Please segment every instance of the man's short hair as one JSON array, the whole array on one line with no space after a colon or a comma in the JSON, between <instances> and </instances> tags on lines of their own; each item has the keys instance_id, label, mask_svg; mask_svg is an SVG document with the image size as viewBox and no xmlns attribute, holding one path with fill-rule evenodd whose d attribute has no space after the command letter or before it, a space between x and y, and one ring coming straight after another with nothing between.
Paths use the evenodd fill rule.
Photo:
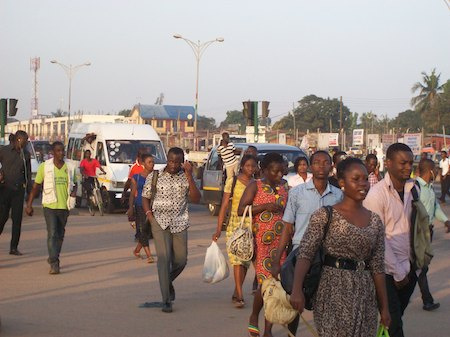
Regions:
<instances>
[{"instance_id":1,"label":"man's short hair","mask_svg":"<svg viewBox=\"0 0 450 337\"><path fill-rule=\"evenodd\" d=\"M53 150L58 146L62 146L64 149L64 145L63 143L59 141L56 141L51 144L51 149ZM85 152L89 151L90 153L90 150L86 150Z\"/></svg>"},{"instance_id":2,"label":"man's short hair","mask_svg":"<svg viewBox=\"0 0 450 337\"><path fill-rule=\"evenodd\" d=\"M222 135L223 138L228 137L229 137L229 133L227 132L223 132Z\"/></svg>"},{"instance_id":3,"label":"man's short hair","mask_svg":"<svg viewBox=\"0 0 450 337\"><path fill-rule=\"evenodd\" d=\"M419 170L420 175L421 174L423 173L427 170L433 170L435 166L435 163L430 159L421 159L418 166Z\"/></svg>"},{"instance_id":4,"label":"man's short hair","mask_svg":"<svg viewBox=\"0 0 450 337\"><path fill-rule=\"evenodd\" d=\"M442 153L440 154L444 154L444 152L447 156L447 152L444 150L439 151Z\"/></svg>"},{"instance_id":5,"label":"man's short hair","mask_svg":"<svg viewBox=\"0 0 450 337\"><path fill-rule=\"evenodd\" d=\"M331 165L332 161L332 159L330 155L327 151L320 150L315 152L311 155L310 160L311 165L313 161L315 156L321 154L323 154L327 156Z\"/></svg>"},{"instance_id":6,"label":"man's short hair","mask_svg":"<svg viewBox=\"0 0 450 337\"><path fill-rule=\"evenodd\" d=\"M148 153L144 153L143 155L142 153L141 160L142 162L146 162L144 161L148 158L153 158L153 157L152 155Z\"/></svg>"},{"instance_id":7,"label":"man's short hair","mask_svg":"<svg viewBox=\"0 0 450 337\"><path fill-rule=\"evenodd\" d=\"M411 148L407 145L403 143L394 143L389 146L386 153L386 158L392 160L394 156L397 152L408 152L412 153L412 152Z\"/></svg>"},{"instance_id":8,"label":"man's short hair","mask_svg":"<svg viewBox=\"0 0 450 337\"><path fill-rule=\"evenodd\" d=\"M376 160L378 160L375 154L368 154L365 159L366 162L368 162L373 159L374 160L378 161Z\"/></svg>"},{"instance_id":9,"label":"man's short hair","mask_svg":"<svg viewBox=\"0 0 450 337\"><path fill-rule=\"evenodd\" d=\"M15 134L15 140L20 137L28 139L28 135L25 131L21 130L18 130Z\"/></svg>"},{"instance_id":10,"label":"man's short hair","mask_svg":"<svg viewBox=\"0 0 450 337\"><path fill-rule=\"evenodd\" d=\"M168 154L168 155L170 154L177 155L181 156L183 161L184 161L184 152L181 148L177 147L173 147L169 149Z\"/></svg>"},{"instance_id":11,"label":"man's short hair","mask_svg":"<svg viewBox=\"0 0 450 337\"><path fill-rule=\"evenodd\" d=\"M342 151L337 151L339 152L334 153L332 159L332 160L335 165L337 161L340 156L345 156L343 157L347 156L346 152Z\"/></svg>"}]
</instances>

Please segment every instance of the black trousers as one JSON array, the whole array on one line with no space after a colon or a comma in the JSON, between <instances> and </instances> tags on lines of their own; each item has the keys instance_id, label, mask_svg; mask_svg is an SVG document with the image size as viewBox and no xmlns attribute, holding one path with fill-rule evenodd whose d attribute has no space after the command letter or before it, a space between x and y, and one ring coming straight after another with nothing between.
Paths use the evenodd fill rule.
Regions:
<instances>
[{"instance_id":1,"label":"black trousers","mask_svg":"<svg viewBox=\"0 0 450 337\"><path fill-rule=\"evenodd\" d=\"M444 202L447 194L450 195L450 175L446 175L444 179L441 180L441 195L440 200Z\"/></svg>"},{"instance_id":2,"label":"black trousers","mask_svg":"<svg viewBox=\"0 0 450 337\"><path fill-rule=\"evenodd\" d=\"M429 289L427 274L429 267L427 266L423 268L422 268L421 272L418 277L418 283L421 293L422 300L424 305L427 304L433 304L434 300ZM431 243L433 239L433 233L434 233L433 229L434 225L429 225L430 231L430 233Z\"/></svg>"},{"instance_id":3,"label":"black trousers","mask_svg":"<svg viewBox=\"0 0 450 337\"><path fill-rule=\"evenodd\" d=\"M417 282L417 277L415 271L411 271L408 276L409 278L409 283L402 288L398 290L395 285L393 276L386 274L386 283L389 306L389 309L391 317L391 325L389 329L389 335L392 337L404 337L402 317L407 306L408 306L410 298L414 291L415 286Z\"/></svg>"},{"instance_id":4,"label":"black trousers","mask_svg":"<svg viewBox=\"0 0 450 337\"><path fill-rule=\"evenodd\" d=\"M2 195L0 201L0 234L2 233L5 225L11 214L12 224L12 234L10 246L10 250L14 250L18 247L21 231L21 226L23 213L23 209L25 189L21 187L16 190L5 187L1 190Z\"/></svg>"}]
</instances>

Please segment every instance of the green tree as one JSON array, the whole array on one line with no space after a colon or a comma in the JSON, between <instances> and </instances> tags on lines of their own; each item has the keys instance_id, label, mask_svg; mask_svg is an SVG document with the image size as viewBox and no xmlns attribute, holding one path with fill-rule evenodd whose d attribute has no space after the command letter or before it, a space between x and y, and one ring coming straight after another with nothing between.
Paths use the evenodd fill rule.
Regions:
<instances>
[{"instance_id":1,"label":"green tree","mask_svg":"<svg viewBox=\"0 0 450 337\"><path fill-rule=\"evenodd\" d=\"M214 118L209 118L205 116L199 115L198 114L197 125L197 129L200 130L215 130L216 128L216 123Z\"/></svg>"},{"instance_id":2,"label":"green tree","mask_svg":"<svg viewBox=\"0 0 450 337\"><path fill-rule=\"evenodd\" d=\"M443 85L440 84L440 74L436 74L436 69L433 69L430 75L422 71L422 82L416 82L412 87L412 93L418 92L418 95L411 99L411 106L415 108L421 115L426 127L436 132L441 125L440 109L438 107L440 96L443 90Z\"/></svg>"},{"instance_id":3,"label":"green tree","mask_svg":"<svg viewBox=\"0 0 450 337\"><path fill-rule=\"evenodd\" d=\"M394 118L391 125L401 132L416 132L420 131L423 126L422 121L422 117L420 113L416 110L411 110L409 109L398 114L396 118Z\"/></svg>"},{"instance_id":4,"label":"green tree","mask_svg":"<svg viewBox=\"0 0 450 337\"><path fill-rule=\"evenodd\" d=\"M62 110L59 107L56 112L52 112L51 115L54 117L62 117L67 115L67 113Z\"/></svg>"},{"instance_id":5,"label":"green tree","mask_svg":"<svg viewBox=\"0 0 450 337\"><path fill-rule=\"evenodd\" d=\"M299 104L293 112L295 115L297 129L304 132L308 129L312 131L318 129L319 129L323 132L339 132L340 120L340 101L336 98L331 99L326 97L326 99L313 95L309 95L304 97L298 102ZM288 116L284 117L273 125L273 129L293 129L293 114L290 112ZM350 110L343 104L343 128L348 130L351 125L352 121Z\"/></svg>"},{"instance_id":6,"label":"green tree","mask_svg":"<svg viewBox=\"0 0 450 337\"><path fill-rule=\"evenodd\" d=\"M237 110L233 110L231 111L227 111L225 120L220 123L219 128L224 129L226 129L229 125L233 124L237 124L240 125L240 131L241 133L245 132L246 123L247 123L246 119L244 116L242 111Z\"/></svg>"},{"instance_id":7,"label":"green tree","mask_svg":"<svg viewBox=\"0 0 450 337\"><path fill-rule=\"evenodd\" d=\"M118 115L126 117L129 117L131 113L131 110L129 109L124 109L120 111L119 110Z\"/></svg>"},{"instance_id":8,"label":"green tree","mask_svg":"<svg viewBox=\"0 0 450 337\"><path fill-rule=\"evenodd\" d=\"M450 130L450 80L446 80L448 81L441 87L443 87L443 91L441 95L440 94L440 99L437 107L439 110L441 118L441 124L440 128L444 125L447 135ZM438 132L441 133L441 129L439 129Z\"/></svg>"}]
</instances>

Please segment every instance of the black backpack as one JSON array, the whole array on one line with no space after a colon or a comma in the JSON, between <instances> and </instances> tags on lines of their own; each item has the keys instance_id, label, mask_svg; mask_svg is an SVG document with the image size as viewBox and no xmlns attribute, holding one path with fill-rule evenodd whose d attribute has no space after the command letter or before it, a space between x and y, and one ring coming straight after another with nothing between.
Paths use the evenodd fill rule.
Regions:
<instances>
[{"instance_id":1,"label":"black backpack","mask_svg":"<svg viewBox=\"0 0 450 337\"><path fill-rule=\"evenodd\" d=\"M303 282L303 291L305 299L305 309L309 310L313 310L312 300L317 290L320 280L322 268L324 262L325 254L323 247L323 244L327 234L332 218L332 206L324 206L325 210L327 211L328 217L323 236L322 242L317 251ZM284 289L288 294L292 293L294 278L295 265L299 247L296 247L288 256L281 268L280 276L281 278L281 283Z\"/></svg>"}]
</instances>

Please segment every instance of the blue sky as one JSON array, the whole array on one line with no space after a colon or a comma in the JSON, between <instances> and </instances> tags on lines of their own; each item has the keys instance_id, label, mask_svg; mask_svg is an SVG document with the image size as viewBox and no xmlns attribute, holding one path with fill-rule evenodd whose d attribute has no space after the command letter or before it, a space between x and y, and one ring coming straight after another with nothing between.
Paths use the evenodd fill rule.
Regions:
<instances>
[{"instance_id":1,"label":"blue sky","mask_svg":"<svg viewBox=\"0 0 450 337\"><path fill-rule=\"evenodd\" d=\"M224 36L225 42L211 45L202 59L200 69L199 113L223 121L227 110L241 109L243 100L270 100L271 117L278 118L292 109L292 103L309 94L325 97L343 97L344 103L353 111L361 113L367 111L392 116L408 108L413 83L419 80L421 71L430 72L435 66L445 80L450 78L450 11L443 0L370 0L267 1L261 0L221 1L81 0L74 1L62 0L1 0L0 5L0 96L19 98L19 119L29 118L32 89L32 75L29 64L31 56L41 57L39 96L41 114L50 113L62 105L66 110L68 95L68 80L62 69L49 61L55 59L62 63L75 65L90 61L93 65L80 69L74 78L72 88L72 111L114 113L131 107L138 102L152 104L162 91L165 95L165 104L193 105L195 90L195 59L187 44L172 37L175 32L193 40L205 41Z\"/></svg>"}]
</instances>

